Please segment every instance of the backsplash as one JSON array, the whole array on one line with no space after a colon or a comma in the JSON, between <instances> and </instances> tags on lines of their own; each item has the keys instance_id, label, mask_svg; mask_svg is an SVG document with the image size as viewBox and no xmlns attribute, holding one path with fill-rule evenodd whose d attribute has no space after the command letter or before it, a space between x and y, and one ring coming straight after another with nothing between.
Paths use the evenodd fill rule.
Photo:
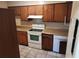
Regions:
<instances>
[{"instance_id":1,"label":"backsplash","mask_svg":"<svg viewBox=\"0 0 79 59\"><path fill-rule=\"evenodd\" d=\"M21 19L20 18L17 18L15 19L16 25L21 25Z\"/></svg>"},{"instance_id":2,"label":"backsplash","mask_svg":"<svg viewBox=\"0 0 79 59\"><path fill-rule=\"evenodd\" d=\"M68 25L64 25L64 23L60 23L52 22L44 22L46 26L46 28L58 29L68 29L70 27Z\"/></svg>"}]
</instances>

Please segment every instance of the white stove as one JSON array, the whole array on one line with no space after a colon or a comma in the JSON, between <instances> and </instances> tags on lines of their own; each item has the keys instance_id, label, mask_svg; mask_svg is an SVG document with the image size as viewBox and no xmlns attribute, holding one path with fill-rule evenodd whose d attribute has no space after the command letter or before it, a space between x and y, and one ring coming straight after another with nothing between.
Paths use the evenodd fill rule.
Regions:
<instances>
[{"instance_id":1,"label":"white stove","mask_svg":"<svg viewBox=\"0 0 79 59\"><path fill-rule=\"evenodd\" d=\"M44 24L32 24L32 30L31 28L28 32L28 46L31 47L41 49L42 47L41 43L42 45L42 31L44 30L45 26Z\"/></svg>"}]
</instances>

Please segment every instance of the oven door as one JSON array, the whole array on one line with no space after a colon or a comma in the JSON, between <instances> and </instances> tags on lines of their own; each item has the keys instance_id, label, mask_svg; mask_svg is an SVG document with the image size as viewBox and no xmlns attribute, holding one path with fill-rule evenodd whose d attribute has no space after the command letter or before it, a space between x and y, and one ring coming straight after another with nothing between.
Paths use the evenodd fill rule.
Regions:
<instances>
[{"instance_id":1,"label":"oven door","mask_svg":"<svg viewBox=\"0 0 79 59\"><path fill-rule=\"evenodd\" d=\"M41 33L37 32L28 32L28 42L31 43L41 43Z\"/></svg>"}]
</instances>

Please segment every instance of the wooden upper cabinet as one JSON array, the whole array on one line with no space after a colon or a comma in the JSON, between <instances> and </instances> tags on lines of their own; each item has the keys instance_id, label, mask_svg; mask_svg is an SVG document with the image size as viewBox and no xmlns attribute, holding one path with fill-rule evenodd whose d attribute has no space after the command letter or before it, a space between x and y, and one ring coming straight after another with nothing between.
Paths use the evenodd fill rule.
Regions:
<instances>
[{"instance_id":1,"label":"wooden upper cabinet","mask_svg":"<svg viewBox=\"0 0 79 59\"><path fill-rule=\"evenodd\" d=\"M36 5L35 14L38 15L43 15L43 6L41 5Z\"/></svg>"},{"instance_id":2,"label":"wooden upper cabinet","mask_svg":"<svg viewBox=\"0 0 79 59\"><path fill-rule=\"evenodd\" d=\"M8 8L14 10L15 14L15 16L19 16L21 19L22 20L27 20L28 12L28 8L26 7L10 7Z\"/></svg>"},{"instance_id":3,"label":"wooden upper cabinet","mask_svg":"<svg viewBox=\"0 0 79 59\"><path fill-rule=\"evenodd\" d=\"M35 15L35 12L36 6L28 6L28 15Z\"/></svg>"},{"instance_id":4,"label":"wooden upper cabinet","mask_svg":"<svg viewBox=\"0 0 79 59\"><path fill-rule=\"evenodd\" d=\"M14 8L15 12L15 16L20 16L21 15L20 11L21 13L21 8L20 7L16 7Z\"/></svg>"},{"instance_id":5,"label":"wooden upper cabinet","mask_svg":"<svg viewBox=\"0 0 79 59\"><path fill-rule=\"evenodd\" d=\"M21 20L27 20L28 12L28 11L27 7L21 7L21 11L20 9L21 13L21 17L20 15Z\"/></svg>"},{"instance_id":6,"label":"wooden upper cabinet","mask_svg":"<svg viewBox=\"0 0 79 59\"><path fill-rule=\"evenodd\" d=\"M67 17L66 22L69 23L70 21L72 8L72 2L67 2Z\"/></svg>"},{"instance_id":7,"label":"wooden upper cabinet","mask_svg":"<svg viewBox=\"0 0 79 59\"><path fill-rule=\"evenodd\" d=\"M43 14L44 18L43 21L53 21L54 11L54 5L50 4L48 5L44 5L44 10L43 8L44 12L44 16Z\"/></svg>"},{"instance_id":8,"label":"wooden upper cabinet","mask_svg":"<svg viewBox=\"0 0 79 59\"><path fill-rule=\"evenodd\" d=\"M64 21L66 18L67 13L66 15L67 11L67 4L63 3L60 4L55 4L55 8L54 11L55 9L54 14L54 21L57 22L64 22Z\"/></svg>"},{"instance_id":9,"label":"wooden upper cabinet","mask_svg":"<svg viewBox=\"0 0 79 59\"><path fill-rule=\"evenodd\" d=\"M48 22L65 22L63 21L69 22L70 21L71 13L72 6L72 2L68 2L64 3L60 3L52 4L38 5L34 5L22 7L10 7L11 10L12 8L15 12L15 16L20 16L21 20L27 20L27 16L30 15L43 15L43 21Z\"/></svg>"},{"instance_id":10,"label":"wooden upper cabinet","mask_svg":"<svg viewBox=\"0 0 79 59\"><path fill-rule=\"evenodd\" d=\"M31 5L33 6L28 6L28 14L31 15L42 15L43 13L43 6L41 5L33 5L35 6Z\"/></svg>"}]
</instances>

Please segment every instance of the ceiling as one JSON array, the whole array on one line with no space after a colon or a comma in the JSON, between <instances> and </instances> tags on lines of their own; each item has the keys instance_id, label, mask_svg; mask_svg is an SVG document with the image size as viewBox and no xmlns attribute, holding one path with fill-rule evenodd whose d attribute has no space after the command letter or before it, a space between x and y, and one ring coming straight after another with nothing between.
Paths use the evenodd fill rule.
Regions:
<instances>
[{"instance_id":1,"label":"ceiling","mask_svg":"<svg viewBox=\"0 0 79 59\"><path fill-rule=\"evenodd\" d=\"M42 1L39 0L37 1L8 1L7 4L8 2L8 6L22 6L31 5L44 4L50 4L53 3L51 4L56 3L63 3L67 1L44 1L40 0Z\"/></svg>"}]
</instances>

